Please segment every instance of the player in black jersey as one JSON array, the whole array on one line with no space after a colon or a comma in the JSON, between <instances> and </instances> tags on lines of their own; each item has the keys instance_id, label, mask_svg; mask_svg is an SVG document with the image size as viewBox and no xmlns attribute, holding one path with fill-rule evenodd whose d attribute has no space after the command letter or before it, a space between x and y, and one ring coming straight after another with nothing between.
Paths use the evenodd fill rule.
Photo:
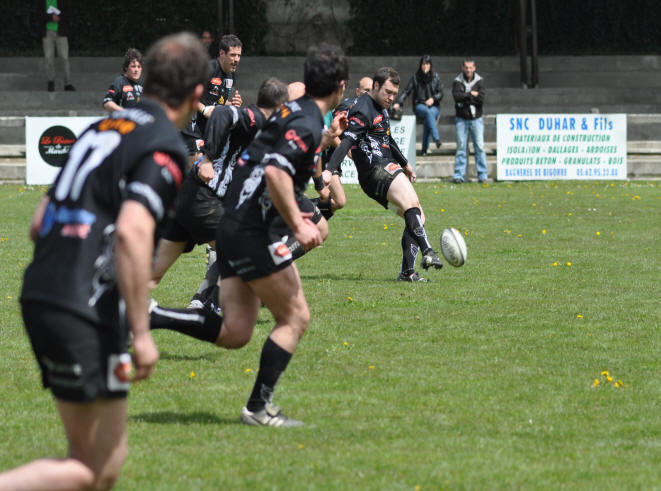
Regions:
<instances>
[{"instance_id":1,"label":"player in black jersey","mask_svg":"<svg viewBox=\"0 0 661 491\"><path fill-rule=\"evenodd\" d=\"M109 112L118 111L130 107L136 106L140 101L142 96L143 88L140 82L143 58L141 53L137 49L129 48L125 53L122 67L124 74L120 75L113 81L108 90L103 101L103 107Z\"/></svg>"},{"instance_id":2,"label":"player in black jersey","mask_svg":"<svg viewBox=\"0 0 661 491\"><path fill-rule=\"evenodd\" d=\"M253 139L256 133L261 130L270 116L287 98L287 86L274 77L264 81L259 88L257 103L243 108L232 106L218 106L209 119L206 129L205 144L202 148L204 156L187 174L178 197L175 214L168 222L159 242L154 266L153 279L157 284L165 273L182 253L191 251L196 244L208 243L215 247L216 230L223 211L222 202L233 174L238 156ZM203 307L204 300L217 304L217 296L210 295L210 289L214 289L218 278L217 266L213 266L214 260L210 258L207 274L190 307Z\"/></svg>"},{"instance_id":3,"label":"player in black jersey","mask_svg":"<svg viewBox=\"0 0 661 491\"><path fill-rule=\"evenodd\" d=\"M433 267L440 270L442 262L429 243L424 226L424 215L416 193L411 183L415 182L416 174L390 134L390 128L388 110L398 92L400 79L398 73L390 67L383 67L378 70L373 78L373 88L358 98L348 112L349 126L342 136L342 143L336 148L324 172L324 181L329 182L333 172L337 170L341 162L350 149L358 174L359 182L365 193L386 208L391 204L405 221L405 227L401 241L403 253L401 271L397 280L406 281L427 281L415 272L414 267L418 249L422 250L422 268L427 269Z\"/></svg>"},{"instance_id":4,"label":"player in black jersey","mask_svg":"<svg viewBox=\"0 0 661 491\"><path fill-rule=\"evenodd\" d=\"M26 270L20 299L26 329L42 374L43 385L53 392L70 447L65 459L40 459L0 475L0 489L108 489L114 485L127 452L126 416L129 382L150 376L159 355L149 330L148 292L155 231L174 200L186 166L186 152L173 123L182 126L189 120L202 91L209 57L197 38L187 33L165 37L151 48L146 58L145 98L138 106L114 113L90 126L71 148L68 160L35 213L29 231L35 243L34 260ZM126 353L129 327L132 333L133 357ZM132 361L136 372L131 375Z\"/></svg>"},{"instance_id":5,"label":"player in black jersey","mask_svg":"<svg viewBox=\"0 0 661 491\"><path fill-rule=\"evenodd\" d=\"M271 117L262 131L240 156L224 200L225 213L221 218L217 233L218 259L221 277L220 302L224 312L222 318L200 310L176 318L163 315L158 306L152 313L152 322L177 323L179 331L230 349L238 349L247 344L252 335L261 301L272 312L276 323L262 350L258 375L247 405L241 410L241 419L245 424L275 426L299 426L301 422L287 418L271 402L276 383L286 367L309 322L309 312L296 266L292 262L292 254L282 239L282 230L278 222L282 219L305 249L319 245L322 239L320 231L310 220L312 213L301 213L298 202L317 167L317 159L322 149L346 127L346 119L337 118L329 130L324 130L323 116L341 100L348 77L348 63L339 48L324 46L317 49L311 49L306 59L304 71L306 93L303 97L286 103Z\"/></svg>"},{"instance_id":6,"label":"player in black jersey","mask_svg":"<svg viewBox=\"0 0 661 491\"><path fill-rule=\"evenodd\" d=\"M209 64L209 75L204 92L198 104L197 111L190 122L184 129L182 133L193 162L199 158L200 149L204 143L203 138L205 134L207 121L217 105L232 105L238 107L242 106L242 99L240 93L234 88L235 74L242 55L242 44L238 37L232 34L221 37L218 58L212 59Z\"/></svg>"}]
</instances>

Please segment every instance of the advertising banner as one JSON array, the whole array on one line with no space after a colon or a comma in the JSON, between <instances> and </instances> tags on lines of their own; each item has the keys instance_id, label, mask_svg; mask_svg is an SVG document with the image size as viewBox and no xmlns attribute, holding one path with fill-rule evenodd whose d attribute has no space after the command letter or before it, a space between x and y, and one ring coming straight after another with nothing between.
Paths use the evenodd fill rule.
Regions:
<instances>
[{"instance_id":1,"label":"advertising banner","mask_svg":"<svg viewBox=\"0 0 661 491\"><path fill-rule=\"evenodd\" d=\"M60 169L66 161L71 147L81 133L92 123L101 117L25 117L25 123L26 133L25 137L26 147L26 185L51 185Z\"/></svg>"},{"instance_id":2,"label":"advertising banner","mask_svg":"<svg viewBox=\"0 0 661 491\"><path fill-rule=\"evenodd\" d=\"M627 179L627 121L626 114L497 114L497 180L610 180Z\"/></svg>"}]
</instances>

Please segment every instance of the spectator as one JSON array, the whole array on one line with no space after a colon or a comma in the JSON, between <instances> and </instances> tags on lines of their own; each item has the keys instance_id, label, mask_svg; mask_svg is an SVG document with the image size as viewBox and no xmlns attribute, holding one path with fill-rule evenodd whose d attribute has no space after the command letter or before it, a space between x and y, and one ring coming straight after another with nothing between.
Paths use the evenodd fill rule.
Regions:
<instances>
[{"instance_id":1,"label":"spectator","mask_svg":"<svg viewBox=\"0 0 661 491\"><path fill-rule=\"evenodd\" d=\"M400 95L393 107L396 111L399 110L400 106L410 93L413 93L412 103L414 112L417 118L422 121L423 127L422 155L426 155L430 141L430 137L435 143L438 149L441 145L440 138L436 124L440 111L440 103L443 97L443 85L438 74L432 71L432 64L431 57L425 54L421 57L418 70L410 79L406 87Z\"/></svg>"},{"instance_id":2,"label":"spectator","mask_svg":"<svg viewBox=\"0 0 661 491\"><path fill-rule=\"evenodd\" d=\"M454 183L464 183L468 156L468 137L469 133L474 145L478 182L485 182L488 178L484 148L484 128L482 116L483 112L482 108L485 96L485 89L482 77L476 71L475 62L470 58L465 58L462 67L462 72L453 81L452 93L455 102L456 150L454 176Z\"/></svg>"},{"instance_id":3,"label":"spectator","mask_svg":"<svg viewBox=\"0 0 661 491\"><path fill-rule=\"evenodd\" d=\"M140 102L143 90L143 86L139 83L142 72L142 64L143 58L141 52L134 48L130 48L125 52L122 68L125 74L117 76L110 86L105 96L103 103L103 107L110 112L123 110L128 107L132 107L136 105Z\"/></svg>"},{"instance_id":4,"label":"spectator","mask_svg":"<svg viewBox=\"0 0 661 491\"><path fill-rule=\"evenodd\" d=\"M42 40L48 81L47 90L52 93L55 89L55 68L54 59L56 50L59 57L63 60L64 66L64 91L75 91L75 87L70 83L70 64L68 56L68 21L70 14L69 4L67 0L36 0L36 10L39 15Z\"/></svg>"},{"instance_id":5,"label":"spectator","mask_svg":"<svg viewBox=\"0 0 661 491\"><path fill-rule=\"evenodd\" d=\"M200 40L207 51L208 51L210 59L214 59L218 56L219 48L218 44L215 40L210 30L206 29L201 32Z\"/></svg>"}]
</instances>

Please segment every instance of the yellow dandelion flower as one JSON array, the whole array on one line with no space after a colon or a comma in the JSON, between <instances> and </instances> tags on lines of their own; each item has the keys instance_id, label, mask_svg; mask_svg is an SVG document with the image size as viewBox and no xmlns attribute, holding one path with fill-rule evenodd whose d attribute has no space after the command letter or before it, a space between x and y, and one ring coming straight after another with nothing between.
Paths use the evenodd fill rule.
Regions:
<instances>
[{"instance_id":1,"label":"yellow dandelion flower","mask_svg":"<svg viewBox=\"0 0 661 491\"><path fill-rule=\"evenodd\" d=\"M511 230L507 229L503 231L505 232L503 233L510 234L513 232Z\"/></svg>"},{"instance_id":2,"label":"yellow dandelion flower","mask_svg":"<svg viewBox=\"0 0 661 491\"><path fill-rule=\"evenodd\" d=\"M388 228L387 224L384 224L384 230L388 230Z\"/></svg>"},{"instance_id":3,"label":"yellow dandelion flower","mask_svg":"<svg viewBox=\"0 0 661 491\"><path fill-rule=\"evenodd\" d=\"M348 238L351 239L354 237L352 235L348 235Z\"/></svg>"},{"instance_id":4,"label":"yellow dandelion flower","mask_svg":"<svg viewBox=\"0 0 661 491\"><path fill-rule=\"evenodd\" d=\"M517 234L518 239L519 238L522 238L522 234Z\"/></svg>"},{"instance_id":5,"label":"yellow dandelion flower","mask_svg":"<svg viewBox=\"0 0 661 491\"><path fill-rule=\"evenodd\" d=\"M552 266L557 267L559 264L556 260L553 264L552 262Z\"/></svg>"},{"instance_id":6,"label":"yellow dandelion flower","mask_svg":"<svg viewBox=\"0 0 661 491\"><path fill-rule=\"evenodd\" d=\"M298 449L301 449L305 448L304 444L300 443L298 445Z\"/></svg>"},{"instance_id":7,"label":"yellow dandelion flower","mask_svg":"<svg viewBox=\"0 0 661 491\"><path fill-rule=\"evenodd\" d=\"M344 341L343 345L346 347L350 346L349 345L349 344L348 342Z\"/></svg>"},{"instance_id":8,"label":"yellow dandelion flower","mask_svg":"<svg viewBox=\"0 0 661 491\"><path fill-rule=\"evenodd\" d=\"M244 371L244 373L251 373L252 371L252 369L250 368L246 368Z\"/></svg>"},{"instance_id":9,"label":"yellow dandelion flower","mask_svg":"<svg viewBox=\"0 0 661 491\"><path fill-rule=\"evenodd\" d=\"M434 194L438 194L439 192L438 191L434 191Z\"/></svg>"},{"instance_id":10,"label":"yellow dandelion flower","mask_svg":"<svg viewBox=\"0 0 661 491\"><path fill-rule=\"evenodd\" d=\"M638 195L636 195L632 197L632 200L641 200L641 197Z\"/></svg>"},{"instance_id":11,"label":"yellow dandelion flower","mask_svg":"<svg viewBox=\"0 0 661 491\"><path fill-rule=\"evenodd\" d=\"M542 229L541 233L545 235L547 232L547 230L546 229Z\"/></svg>"},{"instance_id":12,"label":"yellow dandelion flower","mask_svg":"<svg viewBox=\"0 0 661 491\"><path fill-rule=\"evenodd\" d=\"M612 382L613 381L613 377L612 376L608 376L607 378L606 376L606 380L609 382Z\"/></svg>"},{"instance_id":13,"label":"yellow dandelion flower","mask_svg":"<svg viewBox=\"0 0 661 491\"><path fill-rule=\"evenodd\" d=\"M532 203L532 207L536 207L537 206L536 203Z\"/></svg>"},{"instance_id":14,"label":"yellow dandelion flower","mask_svg":"<svg viewBox=\"0 0 661 491\"><path fill-rule=\"evenodd\" d=\"M573 216L573 213L569 212L568 215L569 216Z\"/></svg>"},{"instance_id":15,"label":"yellow dandelion flower","mask_svg":"<svg viewBox=\"0 0 661 491\"><path fill-rule=\"evenodd\" d=\"M9 300L13 299L13 296L7 296L7 299L11 299Z\"/></svg>"},{"instance_id":16,"label":"yellow dandelion flower","mask_svg":"<svg viewBox=\"0 0 661 491\"><path fill-rule=\"evenodd\" d=\"M192 371L189 375L189 379L191 379L191 380L195 378L196 375L194 371Z\"/></svg>"},{"instance_id":17,"label":"yellow dandelion flower","mask_svg":"<svg viewBox=\"0 0 661 491\"><path fill-rule=\"evenodd\" d=\"M415 491L419 491L421 490L421 486L420 485L416 485L414 488Z\"/></svg>"},{"instance_id":18,"label":"yellow dandelion flower","mask_svg":"<svg viewBox=\"0 0 661 491\"><path fill-rule=\"evenodd\" d=\"M384 246L387 244L384 242L382 242L381 245Z\"/></svg>"},{"instance_id":19,"label":"yellow dandelion flower","mask_svg":"<svg viewBox=\"0 0 661 491\"><path fill-rule=\"evenodd\" d=\"M623 387L624 385L624 383L620 380L618 379L616 383L616 386Z\"/></svg>"},{"instance_id":20,"label":"yellow dandelion flower","mask_svg":"<svg viewBox=\"0 0 661 491\"><path fill-rule=\"evenodd\" d=\"M599 379L594 379L592 386L595 387L599 386L600 384L600 383Z\"/></svg>"},{"instance_id":21,"label":"yellow dandelion flower","mask_svg":"<svg viewBox=\"0 0 661 491\"><path fill-rule=\"evenodd\" d=\"M572 264L571 262L567 262L566 264L569 268L570 266L571 268Z\"/></svg>"},{"instance_id":22,"label":"yellow dandelion flower","mask_svg":"<svg viewBox=\"0 0 661 491\"><path fill-rule=\"evenodd\" d=\"M353 302L354 299L350 296L348 296L347 299L349 302Z\"/></svg>"},{"instance_id":23,"label":"yellow dandelion flower","mask_svg":"<svg viewBox=\"0 0 661 491\"><path fill-rule=\"evenodd\" d=\"M597 230L596 235L599 236L601 235L599 230L598 232Z\"/></svg>"},{"instance_id":24,"label":"yellow dandelion flower","mask_svg":"<svg viewBox=\"0 0 661 491\"><path fill-rule=\"evenodd\" d=\"M441 213L444 213L445 211L445 209L443 208L441 208Z\"/></svg>"},{"instance_id":25,"label":"yellow dandelion flower","mask_svg":"<svg viewBox=\"0 0 661 491\"><path fill-rule=\"evenodd\" d=\"M372 370L376 367L373 365L369 365L368 368L370 370Z\"/></svg>"},{"instance_id":26,"label":"yellow dandelion flower","mask_svg":"<svg viewBox=\"0 0 661 491\"><path fill-rule=\"evenodd\" d=\"M601 372L601 375L607 377L609 376L609 372L605 370Z\"/></svg>"},{"instance_id":27,"label":"yellow dandelion flower","mask_svg":"<svg viewBox=\"0 0 661 491\"><path fill-rule=\"evenodd\" d=\"M611 182L610 187L614 187L615 186L613 182L612 184Z\"/></svg>"},{"instance_id":28,"label":"yellow dandelion flower","mask_svg":"<svg viewBox=\"0 0 661 491\"><path fill-rule=\"evenodd\" d=\"M579 319L583 319L583 315L581 314L577 314L577 318Z\"/></svg>"}]
</instances>

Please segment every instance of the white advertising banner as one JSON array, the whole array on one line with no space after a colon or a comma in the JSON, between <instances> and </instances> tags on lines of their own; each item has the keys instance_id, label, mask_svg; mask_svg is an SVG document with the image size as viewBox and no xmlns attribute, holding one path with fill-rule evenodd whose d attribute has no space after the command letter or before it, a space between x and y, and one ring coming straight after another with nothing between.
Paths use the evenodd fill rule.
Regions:
<instances>
[{"instance_id":1,"label":"white advertising banner","mask_svg":"<svg viewBox=\"0 0 661 491\"><path fill-rule=\"evenodd\" d=\"M92 123L100 119L100 117L25 117L25 123L26 133L25 137L26 147L26 185L51 185L60 169L66 161L70 148L82 132Z\"/></svg>"},{"instance_id":2,"label":"white advertising banner","mask_svg":"<svg viewBox=\"0 0 661 491\"><path fill-rule=\"evenodd\" d=\"M626 114L497 114L497 180L606 180L627 179L627 121Z\"/></svg>"},{"instance_id":3,"label":"white advertising banner","mask_svg":"<svg viewBox=\"0 0 661 491\"><path fill-rule=\"evenodd\" d=\"M411 115L405 115L399 121L390 120L390 130L393 138L404 155L408 159L415 171L416 168L416 154L415 150L416 146L416 117ZM341 164L342 173L341 182L344 184L358 184L358 178L356 169L352 159L346 157Z\"/></svg>"}]
</instances>

